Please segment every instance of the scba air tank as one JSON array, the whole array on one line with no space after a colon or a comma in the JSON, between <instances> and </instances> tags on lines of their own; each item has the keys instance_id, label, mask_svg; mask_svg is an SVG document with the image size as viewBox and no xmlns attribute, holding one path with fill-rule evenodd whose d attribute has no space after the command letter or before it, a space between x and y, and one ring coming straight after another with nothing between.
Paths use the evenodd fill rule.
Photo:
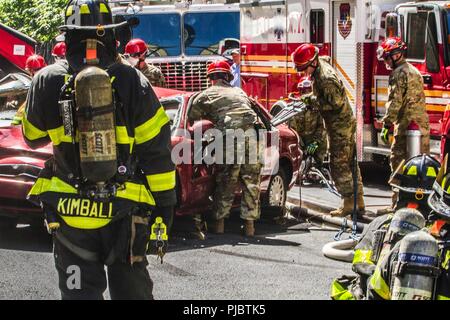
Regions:
<instances>
[{"instance_id":1,"label":"scba air tank","mask_svg":"<svg viewBox=\"0 0 450 320\"><path fill-rule=\"evenodd\" d=\"M81 172L84 178L93 183L102 183L108 181L116 174L117 170L116 136L115 129L115 118L113 96L111 81L108 73L97 67L92 66L81 71L77 76L75 80L75 93L77 125L79 140L80 162Z\"/></svg>"}]
</instances>

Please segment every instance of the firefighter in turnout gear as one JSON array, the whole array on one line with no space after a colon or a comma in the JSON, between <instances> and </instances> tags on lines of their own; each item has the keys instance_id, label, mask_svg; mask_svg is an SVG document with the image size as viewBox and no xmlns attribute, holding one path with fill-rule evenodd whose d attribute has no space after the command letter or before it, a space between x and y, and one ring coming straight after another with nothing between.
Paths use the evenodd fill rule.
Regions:
<instances>
[{"instance_id":1,"label":"firefighter in turnout gear","mask_svg":"<svg viewBox=\"0 0 450 320\"><path fill-rule=\"evenodd\" d=\"M304 112L300 113L295 117L290 120L289 125L297 132L303 143L303 151L309 155L313 156L318 166L321 167L325 158L327 151L327 141L326 132L322 118L318 109L313 108L309 108ZM311 93L312 89L312 80L308 77L302 77L299 82L298 88L300 96Z\"/></svg>"},{"instance_id":2,"label":"firefighter in turnout gear","mask_svg":"<svg viewBox=\"0 0 450 320\"><path fill-rule=\"evenodd\" d=\"M39 55L32 55L27 58L26 63L25 69L29 75L33 78L36 74L36 73L48 65L45 61L44 57L43 57ZM26 105L26 100L18 109L11 123L11 125L21 125L22 123L24 113Z\"/></svg>"},{"instance_id":3,"label":"firefighter in turnout gear","mask_svg":"<svg viewBox=\"0 0 450 320\"><path fill-rule=\"evenodd\" d=\"M313 95L308 95L303 97L304 102L311 105L319 110L324 120L330 147L330 162L331 174L337 189L343 198L343 205L338 209L331 212L331 216L339 216L343 217L352 214L354 205L353 166L356 149L355 133L356 135L356 121L343 85L336 72L331 65L328 57L319 57L319 49L311 44L303 44L296 49L292 55L292 59L298 72L302 72L312 77L313 81ZM356 163L357 181L357 208L359 212L365 212L365 206L363 192L363 186L359 167Z\"/></svg>"},{"instance_id":4,"label":"firefighter in turnout gear","mask_svg":"<svg viewBox=\"0 0 450 320\"><path fill-rule=\"evenodd\" d=\"M153 86L162 87L166 87L166 81L164 75L158 67L148 64L145 60L149 52L148 48L146 44L143 40L139 39L133 39L126 45L125 49L125 53L126 61L132 66L136 68L142 72L147 78Z\"/></svg>"},{"instance_id":5,"label":"firefighter in turnout gear","mask_svg":"<svg viewBox=\"0 0 450 320\"><path fill-rule=\"evenodd\" d=\"M418 126L421 133L421 153L426 154L430 152L430 129L429 118L426 110L426 106L423 79L421 74L414 66L407 62L405 56L407 49L406 44L399 38L388 38L379 47L377 53L379 59L383 59L388 70L392 70L389 78L388 101L386 104L386 113L382 120L383 122L383 127L381 135L382 139L385 143L389 143L389 130L394 126L394 139L391 148L390 164L393 172L397 168L402 160L407 158L407 131L409 126L414 123ZM392 207L396 202L397 194L394 191L392 202Z\"/></svg>"},{"instance_id":6,"label":"firefighter in turnout gear","mask_svg":"<svg viewBox=\"0 0 450 320\"><path fill-rule=\"evenodd\" d=\"M387 235L395 214L387 214L376 218L371 222L362 234L361 239L355 247L355 253L352 265L352 269L358 276L347 276L334 280L332 287L332 298L338 300L356 299L359 300L366 298L367 282L370 276L374 273L376 265L382 255L386 253L386 244L388 239ZM413 216L413 220L417 221L414 215L420 214L424 220L428 219L431 209L427 202L429 196L433 191L433 185L440 168L440 163L429 155L422 155L413 158L406 162L402 161L401 166L393 175L391 182L392 186L400 189L399 196L395 205L397 212L404 213L406 208L407 215L400 216L399 221L411 220L409 217ZM390 240L389 246L395 245L394 240L398 242L399 238Z\"/></svg>"},{"instance_id":7,"label":"firefighter in turnout gear","mask_svg":"<svg viewBox=\"0 0 450 320\"><path fill-rule=\"evenodd\" d=\"M399 165L397 169L392 175L389 183L398 195L398 196L394 209L396 210L407 207L417 209L427 218L431 210L427 202L428 197L433 191L433 186L440 168L440 163L435 159L429 155L424 154L412 158L406 162L402 161Z\"/></svg>"},{"instance_id":8,"label":"firefighter in turnout gear","mask_svg":"<svg viewBox=\"0 0 450 320\"><path fill-rule=\"evenodd\" d=\"M450 234L450 195L450 175L448 171L447 160L447 155L433 185L433 193L428 198L428 204L432 211L428 218L428 222L426 232L410 234L410 238L405 238L396 244L390 252L377 264L375 272L368 282L368 298L372 300L400 300L419 299L450 300L450 252L449 248ZM413 260L422 262L417 264L409 258L413 256L422 258ZM399 268L399 264L405 267Z\"/></svg>"},{"instance_id":9,"label":"firefighter in turnout gear","mask_svg":"<svg viewBox=\"0 0 450 320\"><path fill-rule=\"evenodd\" d=\"M217 155L218 150L216 150L216 166L218 170L216 177L216 187L214 196L213 215L214 223L213 232L220 234L224 233L224 218L228 218L235 196L235 192L240 182L243 191L241 209L241 217L245 222L244 229L246 236L254 236L254 221L259 219L260 213L260 183L261 163L258 151L254 147L258 145L255 126L257 122L257 114L252 110L251 102L246 94L239 88L230 86L230 82L233 78L229 64L224 61L216 61L209 66L207 74L213 85L195 97L189 116L189 122L201 119L211 120L216 129L220 130L223 136L223 147L224 151L223 156ZM253 137L244 137L245 141L237 142L232 135L241 131L243 133L255 133ZM228 149L225 145L232 144ZM245 159L239 157L244 155Z\"/></svg>"},{"instance_id":10,"label":"firefighter in turnout gear","mask_svg":"<svg viewBox=\"0 0 450 320\"><path fill-rule=\"evenodd\" d=\"M51 142L53 146L53 156L47 163L29 194L29 199L43 207L49 231L53 234L55 263L59 278L59 287L63 299L102 299L108 283L111 299L152 299L153 283L146 268L150 233L150 220L161 216L168 227L176 201L175 190L175 167L171 160L169 119L146 78L132 67L117 63L115 28L123 27L128 22L112 25L112 12L105 0L71 0L65 10L65 25L60 28L65 34L68 63L56 63L42 70L33 80L29 93L23 128L24 139L31 148L39 148ZM78 277L80 283L76 286L69 280ZM109 274L106 278L105 265Z\"/></svg>"}]
</instances>

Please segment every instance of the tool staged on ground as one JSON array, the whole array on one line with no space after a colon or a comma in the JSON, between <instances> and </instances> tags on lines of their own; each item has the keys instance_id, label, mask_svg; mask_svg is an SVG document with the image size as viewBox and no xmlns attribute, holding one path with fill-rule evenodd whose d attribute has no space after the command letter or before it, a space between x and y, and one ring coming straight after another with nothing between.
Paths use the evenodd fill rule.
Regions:
<instances>
[{"instance_id":1,"label":"tool staged on ground","mask_svg":"<svg viewBox=\"0 0 450 320\"><path fill-rule=\"evenodd\" d=\"M33 1L0 1L0 271L0 299L140 300L450 300L450 175L448 159L450 150L450 4L443 1L293 0L173 0L163 1L75 0L41 1L36 9ZM255 305L231 304L222 308L187 304L180 316L261 316L271 312L264 303Z\"/></svg>"}]
</instances>

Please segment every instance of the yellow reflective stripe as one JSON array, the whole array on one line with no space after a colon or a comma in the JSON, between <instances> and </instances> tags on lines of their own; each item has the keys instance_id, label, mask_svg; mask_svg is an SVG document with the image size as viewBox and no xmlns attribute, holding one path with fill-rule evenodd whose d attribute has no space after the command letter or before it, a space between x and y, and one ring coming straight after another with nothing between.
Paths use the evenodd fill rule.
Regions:
<instances>
[{"instance_id":1,"label":"yellow reflective stripe","mask_svg":"<svg viewBox=\"0 0 450 320\"><path fill-rule=\"evenodd\" d=\"M175 170L170 172L160 174L148 175L147 176L147 181L151 191L154 192L158 192L171 190L175 188L176 182L176 177Z\"/></svg>"},{"instance_id":2,"label":"yellow reflective stripe","mask_svg":"<svg viewBox=\"0 0 450 320\"><path fill-rule=\"evenodd\" d=\"M70 5L67 9L66 13L66 17L68 17L72 15L73 13L73 5Z\"/></svg>"},{"instance_id":3,"label":"yellow reflective stripe","mask_svg":"<svg viewBox=\"0 0 450 320\"><path fill-rule=\"evenodd\" d=\"M64 127L62 126L55 129L48 130L48 132L52 141L53 145L57 146L63 142L70 143L73 141L71 136L66 136L64 132Z\"/></svg>"},{"instance_id":4,"label":"yellow reflective stripe","mask_svg":"<svg viewBox=\"0 0 450 320\"><path fill-rule=\"evenodd\" d=\"M22 122L23 117L21 116L14 116L11 124L14 125L20 125Z\"/></svg>"},{"instance_id":5,"label":"yellow reflective stripe","mask_svg":"<svg viewBox=\"0 0 450 320\"><path fill-rule=\"evenodd\" d=\"M359 250L355 250L355 252L352 264L360 264L362 263L369 264L373 265L374 264L372 260L371 261L372 254L372 250L365 250L357 249Z\"/></svg>"},{"instance_id":6,"label":"yellow reflective stripe","mask_svg":"<svg viewBox=\"0 0 450 320\"><path fill-rule=\"evenodd\" d=\"M116 140L117 144L121 144L130 145L130 155L132 152L134 142L134 138L133 137L129 137L127 129L125 126L116 126Z\"/></svg>"},{"instance_id":7,"label":"yellow reflective stripe","mask_svg":"<svg viewBox=\"0 0 450 320\"><path fill-rule=\"evenodd\" d=\"M109 12L105 4L104 3L100 3L100 12L103 13L109 13Z\"/></svg>"},{"instance_id":8,"label":"yellow reflective stripe","mask_svg":"<svg viewBox=\"0 0 450 320\"><path fill-rule=\"evenodd\" d=\"M385 300L389 300L391 299L391 295L389 286L388 286L383 278L382 278L380 269L381 268L377 267L369 282L371 288L381 297Z\"/></svg>"},{"instance_id":9,"label":"yellow reflective stripe","mask_svg":"<svg viewBox=\"0 0 450 320\"><path fill-rule=\"evenodd\" d=\"M48 133L37 128L29 122L26 116L24 117L23 118L23 123L22 130L24 135L28 140L32 141L43 138L48 136Z\"/></svg>"},{"instance_id":10,"label":"yellow reflective stripe","mask_svg":"<svg viewBox=\"0 0 450 320\"><path fill-rule=\"evenodd\" d=\"M427 176L430 177L437 177L437 175L436 171L434 167L428 167L427 172Z\"/></svg>"},{"instance_id":11,"label":"yellow reflective stripe","mask_svg":"<svg viewBox=\"0 0 450 320\"><path fill-rule=\"evenodd\" d=\"M79 229L83 229L90 230L98 229L104 227L109 224L112 220L113 219L88 218L90 217L71 217L62 215L58 215L65 221L65 223L71 227Z\"/></svg>"},{"instance_id":12,"label":"yellow reflective stripe","mask_svg":"<svg viewBox=\"0 0 450 320\"><path fill-rule=\"evenodd\" d=\"M441 265L443 269L448 270L450 265L450 250L447 250L445 258Z\"/></svg>"},{"instance_id":13,"label":"yellow reflective stripe","mask_svg":"<svg viewBox=\"0 0 450 320\"><path fill-rule=\"evenodd\" d=\"M148 190L144 185L129 182L125 182L125 189L119 189L116 194L116 197L133 201L139 203L144 203L152 206L156 205L154 198Z\"/></svg>"},{"instance_id":14,"label":"yellow reflective stripe","mask_svg":"<svg viewBox=\"0 0 450 320\"><path fill-rule=\"evenodd\" d=\"M339 281L335 279L332 284L331 291L331 298L334 300L355 300L354 296L338 282Z\"/></svg>"},{"instance_id":15,"label":"yellow reflective stripe","mask_svg":"<svg viewBox=\"0 0 450 320\"><path fill-rule=\"evenodd\" d=\"M149 141L155 137L160 133L161 129L165 124L169 123L169 118L165 112L163 107L160 107L154 116L146 122L135 129L135 140L137 145L142 144Z\"/></svg>"},{"instance_id":16,"label":"yellow reflective stripe","mask_svg":"<svg viewBox=\"0 0 450 320\"><path fill-rule=\"evenodd\" d=\"M437 300L450 300L450 297L445 296L441 295L438 295L437 298Z\"/></svg>"},{"instance_id":17,"label":"yellow reflective stripe","mask_svg":"<svg viewBox=\"0 0 450 320\"><path fill-rule=\"evenodd\" d=\"M410 166L412 167L408 170L407 175L416 176L417 176L417 166Z\"/></svg>"},{"instance_id":18,"label":"yellow reflective stripe","mask_svg":"<svg viewBox=\"0 0 450 320\"><path fill-rule=\"evenodd\" d=\"M30 191L28 195L31 196L37 196L43 193L48 192L55 192L73 194L78 194L77 189L56 177L52 177L51 179L43 178L38 178Z\"/></svg>"},{"instance_id":19,"label":"yellow reflective stripe","mask_svg":"<svg viewBox=\"0 0 450 320\"><path fill-rule=\"evenodd\" d=\"M89 6L86 4L82 4L80 8L80 14L90 14Z\"/></svg>"}]
</instances>

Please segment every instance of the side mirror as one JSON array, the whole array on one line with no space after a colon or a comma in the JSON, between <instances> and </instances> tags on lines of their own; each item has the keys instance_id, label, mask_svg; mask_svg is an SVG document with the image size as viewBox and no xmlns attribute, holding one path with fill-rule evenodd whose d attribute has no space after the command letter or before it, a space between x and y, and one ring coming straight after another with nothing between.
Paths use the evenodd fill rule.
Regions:
<instances>
[{"instance_id":1,"label":"side mirror","mask_svg":"<svg viewBox=\"0 0 450 320\"><path fill-rule=\"evenodd\" d=\"M399 36L398 27L399 26L398 19L398 15L395 13L388 13L386 16L386 37L395 37Z\"/></svg>"}]
</instances>

